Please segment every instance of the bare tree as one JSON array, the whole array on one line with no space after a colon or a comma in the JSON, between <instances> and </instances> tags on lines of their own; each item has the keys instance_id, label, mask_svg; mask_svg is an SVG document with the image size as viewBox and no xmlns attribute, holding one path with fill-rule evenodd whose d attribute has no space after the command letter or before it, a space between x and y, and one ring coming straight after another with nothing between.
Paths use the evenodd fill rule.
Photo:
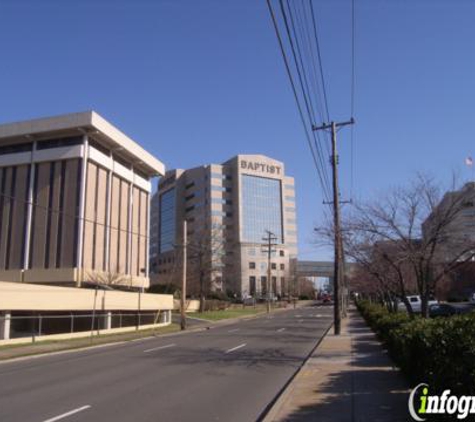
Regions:
<instances>
[{"instance_id":1,"label":"bare tree","mask_svg":"<svg viewBox=\"0 0 475 422\"><path fill-rule=\"evenodd\" d=\"M217 289L222 290L223 286L223 276L225 252L225 233L223 225L214 223L209 226L205 225L200 229L190 233L187 245L188 257L190 264L190 272L189 283L190 291L198 290L200 305L199 312L205 311L205 304L206 296L213 290Z\"/></svg>"},{"instance_id":2,"label":"bare tree","mask_svg":"<svg viewBox=\"0 0 475 422\"><path fill-rule=\"evenodd\" d=\"M421 309L423 317L428 317L428 302L431 295L435 293L439 283L461 263L472 260L475 255L475 239L467 233L464 223L464 210L471 208L475 210L475 183L466 184L461 190L455 191L453 182L452 190L442 196L440 187L430 178L420 175L407 187L393 189L384 196L373 201L355 204L350 214L346 216L343 225L344 242L346 255L364 268L377 282L386 295L397 297L404 302L408 310L412 313L412 309L406 298L407 294L415 291L420 295L422 304ZM328 239L332 229L327 227L317 231Z\"/></svg>"}]
</instances>

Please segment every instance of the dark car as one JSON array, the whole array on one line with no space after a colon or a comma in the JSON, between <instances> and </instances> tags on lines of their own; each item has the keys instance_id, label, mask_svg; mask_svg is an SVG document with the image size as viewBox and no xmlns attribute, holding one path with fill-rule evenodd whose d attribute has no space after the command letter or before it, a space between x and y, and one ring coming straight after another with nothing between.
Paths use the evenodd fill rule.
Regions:
<instances>
[{"instance_id":1,"label":"dark car","mask_svg":"<svg viewBox=\"0 0 475 422\"><path fill-rule=\"evenodd\" d=\"M475 309L475 304L471 303L463 303L461 304L453 305L457 314L465 314L473 312Z\"/></svg>"},{"instance_id":2,"label":"dark car","mask_svg":"<svg viewBox=\"0 0 475 422\"><path fill-rule=\"evenodd\" d=\"M429 306L429 315L431 318L438 317L448 317L454 315L458 313L456 308L453 306L448 304L442 303L444 304L433 304Z\"/></svg>"}]
</instances>

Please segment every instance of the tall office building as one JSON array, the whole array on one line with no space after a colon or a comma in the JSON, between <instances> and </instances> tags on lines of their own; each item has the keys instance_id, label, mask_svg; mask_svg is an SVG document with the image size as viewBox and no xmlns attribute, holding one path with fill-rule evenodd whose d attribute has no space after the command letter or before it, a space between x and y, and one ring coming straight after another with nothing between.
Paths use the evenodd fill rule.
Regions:
<instances>
[{"instance_id":1,"label":"tall office building","mask_svg":"<svg viewBox=\"0 0 475 422\"><path fill-rule=\"evenodd\" d=\"M204 283L206 291L222 291L242 297L263 296L269 287L274 295L287 295L289 287L291 258L295 258L297 253L297 234L294 178L285 175L283 163L261 155L239 155L221 164L213 164L186 170L169 170L161 180L152 202L152 236L151 250L152 282L180 285L182 266L183 222L187 220L188 286L189 294L197 294ZM268 257L262 246L268 231L273 233L275 246L271 256L271 280L268 284Z\"/></svg>"},{"instance_id":2,"label":"tall office building","mask_svg":"<svg viewBox=\"0 0 475 422\"><path fill-rule=\"evenodd\" d=\"M164 174L164 165L132 140L93 111L0 125L0 280L48 283L74 284L89 281L140 287L148 287L149 215L149 200L152 177Z\"/></svg>"}]
</instances>

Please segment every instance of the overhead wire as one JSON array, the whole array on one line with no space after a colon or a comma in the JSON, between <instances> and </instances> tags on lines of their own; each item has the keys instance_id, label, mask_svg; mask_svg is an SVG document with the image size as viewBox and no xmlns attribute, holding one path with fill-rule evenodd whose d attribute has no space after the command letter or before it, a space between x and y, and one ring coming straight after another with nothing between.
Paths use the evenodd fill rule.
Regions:
<instances>
[{"instance_id":1,"label":"overhead wire","mask_svg":"<svg viewBox=\"0 0 475 422\"><path fill-rule=\"evenodd\" d=\"M286 22L286 31L290 27L291 32L287 31L288 36L292 47L293 47L291 34L293 35L295 43L295 50L292 49L296 70L299 66L301 67L299 77L301 87L304 97L308 103L307 111L309 116L309 120L312 127L315 125L317 116L315 112L316 106L314 108L312 99L318 96L313 95L308 83L307 73L303 58L301 44L297 35L297 31L295 27L295 23L289 1L286 1L290 19L288 21L284 10L282 11L285 24ZM312 135L318 158L322 167L322 172L329 190L330 183L328 172L326 167L321 145L320 132L316 132L312 130ZM301 74L303 77L303 85L300 77ZM283 7L283 3L281 0L281 7Z\"/></svg>"},{"instance_id":2,"label":"overhead wire","mask_svg":"<svg viewBox=\"0 0 475 422\"><path fill-rule=\"evenodd\" d=\"M323 70L323 65L318 33L317 29L315 13L312 0L308 0L309 2L311 13L313 27L317 50L318 60L320 71L323 94L326 111L327 117L327 122L330 123L330 115L329 111L327 91L326 87L325 78Z\"/></svg>"},{"instance_id":3,"label":"overhead wire","mask_svg":"<svg viewBox=\"0 0 475 422\"><path fill-rule=\"evenodd\" d=\"M355 0L351 0L351 86L350 90L351 90L350 96L351 118L354 119L355 113L355 87L356 83L355 60ZM354 137L355 125L351 125L350 140L350 149L351 147L350 156L351 163L350 166L350 201L353 201L354 191Z\"/></svg>"},{"instance_id":4,"label":"overhead wire","mask_svg":"<svg viewBox=\"0 0 475 422\"><path fill-rule=\"evenodd\" d=\"M289 61L286 54L283 42L277 22L275 14L271 4L271 0L266 0L268 8L279 45L279 46L286 70L289 79L300 117L302 123L304 127L305 136L310 149L314 164L319 178L323 193L324 198L328 201L331 196L330 195L329 187L325 184L325 179L323 175L323 169L319 164L312 143L311 138L300 100L294 79L291 70Z\"/></svg>"},{"instance_id":5,"label":"overhead wire","mask_svg":"<svg viewBox=\"0 0 475 422\"><path fill-rule=\"evenodd\" d=\"M285 28L291 49L292 55L297 73L299 82L303 97L306 111L309 118L310 125L312 128L314 120L312 117L312 113L308 97L308 93L306 92L302 74L303 70L299 66L298 54L295 40L293 40L289 22L284 5L283 0L279 0L280 6ZM330 192L330 187L329 178L319 143L317 142L314 130L310 130L316 146L316 155L320 164L320 169L327 192Z\"/></svg>"},{"instance_id":6,"label":"overhead wire","mask_svg":"<svg viewBox=\"0 0 475 422\"><path fill-rule=\"evenodd\" d=\"M323 102L323 96L321 90L319 79L319 72L316 65L317 61L310 31L308 20L306 17L308 14L303 0L300 0L300 8L297 7L298 2L287 2L290 11L290 4L294 5L294 12L297 24L299 26L301 39L306 51L307 56L307 60L310 64L309 69L309 74L313 79L309 86L314 87L314 92L310 92L310 97L315 99L316 103L316 107L319 113L319 121L323 123L325 121L324 112L325 106ZM330 145L329 138L321 140L321 134L323 138L327 137L327 134L320 131L315 131L316 136L315 143L317 149L323 144L327 156L330 156Z\"/></svg>"}]
</instances>

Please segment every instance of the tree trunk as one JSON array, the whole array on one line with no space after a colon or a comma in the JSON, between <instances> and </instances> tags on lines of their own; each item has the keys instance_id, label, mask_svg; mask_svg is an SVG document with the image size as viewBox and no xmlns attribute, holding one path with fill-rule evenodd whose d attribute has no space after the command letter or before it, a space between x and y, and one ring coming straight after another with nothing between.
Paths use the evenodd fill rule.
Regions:
<instances>
[{"instance_id":1,"label":"tree trunk","mask_svg":"<svg viewBox=\"0 0 475 422\"><path fill-rule=\"evenodd\" d=\"M200 301L199 312L202 313L205 311L205 302L204 283L204 275L203 271L200 271L200 279L199 277L200 283Z\"/></svg>"},{"instance_id":2,"label":"tree trunk","mask_svg":"<svg viewBox=\"0 0 475 422\"><path fill-rule=\"evenodd\" d=\"M413 318L414 316L414 312L410 303L406 296L402 296L402 300L410 317Z\"/></svg>"}]
</instances>

